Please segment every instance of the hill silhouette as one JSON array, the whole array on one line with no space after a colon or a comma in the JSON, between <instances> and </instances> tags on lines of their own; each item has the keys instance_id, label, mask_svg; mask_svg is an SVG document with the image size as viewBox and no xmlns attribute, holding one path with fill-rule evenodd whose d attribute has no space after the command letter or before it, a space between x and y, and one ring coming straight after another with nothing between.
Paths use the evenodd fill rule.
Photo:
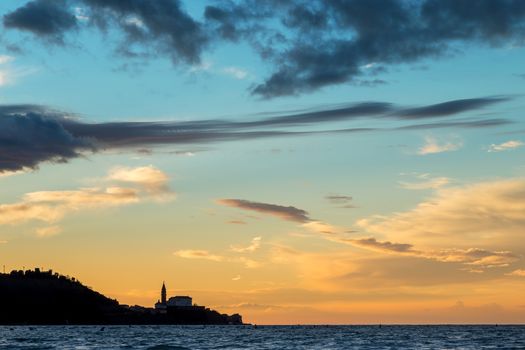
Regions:
<instances>
[{"instance_id":1,"label":"hill silhouette","mask_svg":"<svg viewBox=\"0 0 525 350\"><path fill-rule=\"evenodd\" d=\"M229 316L203 307L194 307L182 309L172 309L163 314L156 313L154 309L137 306L129 307L119 304L117 300L111 299L81 284L78 280L49 271L36 270L14 271L8 274L0 274L0 324L242 324L242 319L240 315Z\"/></svg>"}]
</instances>

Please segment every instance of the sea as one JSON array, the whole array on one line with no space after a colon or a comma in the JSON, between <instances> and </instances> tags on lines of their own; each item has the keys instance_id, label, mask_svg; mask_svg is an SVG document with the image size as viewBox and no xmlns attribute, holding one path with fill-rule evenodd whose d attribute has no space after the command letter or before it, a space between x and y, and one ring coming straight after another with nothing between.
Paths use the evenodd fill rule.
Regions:
<instances>
[{"instance_id":1,"label":"sea","mask_svg":"<svg viewBox=\"0 0 525 350\"><path fill-rule=\"evenodd\" d=\"M245 326L0 326L0 349L77 349L81 350L94 349L137 349L160 350L210 349L477 349L525 349L525 326L477 326L472 325L408 326L397 325L353 326L250 326Z\"/></svg>"}]
</instances>

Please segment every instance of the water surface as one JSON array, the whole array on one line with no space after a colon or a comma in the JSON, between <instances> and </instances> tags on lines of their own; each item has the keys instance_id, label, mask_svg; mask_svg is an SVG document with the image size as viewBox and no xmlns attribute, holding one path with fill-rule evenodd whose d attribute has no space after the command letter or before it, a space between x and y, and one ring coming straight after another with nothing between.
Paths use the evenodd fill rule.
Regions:
<instances>
[{"instance_id":1,"label":"water surface","mask_svg":"<svg viewBox=\"0 0 525 350\"><path fill-rule=\"evenodd\" d=\"M355 349L525 349L525 326L341 326L157 326L0 326L0 349L83 349L147 349L151 350L174 349Z\"/></svg>"}]
</instances>

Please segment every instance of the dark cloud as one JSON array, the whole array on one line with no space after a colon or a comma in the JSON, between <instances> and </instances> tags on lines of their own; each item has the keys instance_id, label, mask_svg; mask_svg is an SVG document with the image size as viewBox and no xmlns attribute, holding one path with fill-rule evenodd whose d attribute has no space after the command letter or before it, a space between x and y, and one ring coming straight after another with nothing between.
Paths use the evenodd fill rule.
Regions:
<instances>
[{"instance_id":1,"label":"dark cloud","mask_svg":"<svg viewBox=\"0 0 525 350\"><path fill-rule=\"evenodd\" d=\"M498 118L496 119L470 120L464 121L443 121L432 123L416 124L399 127L395 130L424 130L440 128L464 128L468 129L475 128L483 128L503 126L514 123L507 119Z\"/></svg>"},{"instance_id":2,"label":"dark cloud","mask_svg":"<svg viewBox=\"0 0 525 350\"><path fill-rule=\"evenodd\" d=\"M0 110L0 172L21 170L25 168L36 168L39 163L47 161L52 162L65 162L71 158L79 157L83 151L94 150L94 145L90 139L76 137L66 130L59 120L39 112L26 112L18 114L25 106L2 106Z\"/></svg>"},{"instance_id":3,"label":"dark cloud","mask_svg":"<svg viewBox=\"0 0 525 350\"><path fill-rule=\"evenodd\" d=\"M175 62L181 60L188 63L196 63L200 62L200 56L208 41L208 36L201 24L189 16L185 11L178 0L129 0L125 1L119 0L80 0L90 10L87 14L91 22L103 29L110 27L117 27L125 34L125 39L119 50L123 54L131 57L142 56L148 53L152 47L155 51L170 55Z\"/></svg>"},{"instance_id":4,"label":"dark cloud","mask_svg":"<svg viewBox=\"0 0 525 350\"><path fill-rule=\"evenodd\" d=\"M411 108L396 106L391 103L375 101L347 104L332 106L325 106L320 109L303 110L291 112L282 112L274 113L274 116L254 121L246 121L237 123L237 127L256 127L260 126L269 127L273 126L300 125L315 123L326 122L339 121L373 117L384 119L419 119L445 117L466 112L472 112L480 110L490 105L511 100L509 96L491 96L478 98L453 100L426 106Z\"/></svg>"},{"instance_id":5,"label":"dark cloud","mask_svg":"<svg viewBox=\"0 0 525 350\"><path fill-rule=\"evenodd\" d=\"M278 217L282 219L295 222L304 223L311 221L308 212L292 206L285 206L251 201L239 199L221 199L216 202L222 205L258 212L260 213Z\"/></svg>"},{"instance_id":6,"label":"dark cloud","mask_svg":"<svg viewBox=\"0 0 525 350\"><path fill-rule=\"evenodd\" d=\"M200 23L191 18L184 10L178 0L78 0L74 1L56 0L34 0L4 16L4 27L28 31L39 37L45 37L54 38L61 42L64 35L73 29L95 26L105 32L115 28L123 34L123 40L117 48L117 52L129 58L146 58L160 54L169 55L174 62L182 61L191 64L200 62L201 51L208 45L208 35ZM82 10L83 21L79 21L73 12L72 3Z\"/></svg>"},{"instance_id":7,"label":"dark cloud","mask_svg":"<svg viewBox=\"0 0 525 350\"><path fill-rule=\"evenodd\" d=\"M331 202L339 204L344 203L346 203L353 200L354 199L350 196L342 195L327 195L325 198Z\"/></svg>"},{"instance_id":8,"label":"dark cloud","mask_svg":"<svg viewBox=\"0 0 525 350\"><path fill-rule=\"evenodd\" d=\"M274 137L343 134L400 130L447 128L470 128L495 127L511 123L505 119L457 120L436 121L431 123L404 125L399 127L381 128L360 127L325 130L316 129L298 130L293 128L308 126L323 126L326 122L331 122L367 118L396 120L405 119L394 112L408 110L385 102L364 102L306 110L265 114L262 118L246 121L213 119L209 120L182 122L165 121L153 122L120 122L86 123L78 119L76 115L37 105L0 105L0 172L34 168L41 162L63 162L87 153L103 149L128 149L134 151L141 150L142 154L149 154L151 147L158 145L190 145L192 149L201 150L202 145L215 142L245 140ZM487 104L478 103L469 106L474 110ZM433 112L435 117L447 116ZM460 111L466 111L468 107L463 107ZM446 109L443 113L453 113ZM427 107L419 107L423 110Z\"/></svg>"},{"instance_id":9,"label":"dark cloud","mask_svg":"<svg viewBox=\"0 0 525 350\"><path fill-rule=\"evenodd\" d=\"M403 109L397 112L396 115L406 119L417 119L441 116L446 116L479 109L497 103L508 101L510 97L486 97L482 98L460 99L422 107Z\"/></svg>"},{"instance_id":10,"label":"dark cloud","mask_svg":"<svg viewBox=\"0 0 525 350\"><path fill-rule=\"evenodd\" d=\"M299 94L338 84L353 84L357 86L372 86L385 83L383 79L371 77L384 73L392 66L413 63L457 54L465 44L494 47L511 44L522 45L525 32L525 2L521 0L427 0L417 1L395 0L264 0L248 0L242 1L218 0L205 8L202 22L191 17L178 0L55 0L33 0L3 17L5 27L29 31L40 37L60 38L73 29L94 25L106 32L116 28L125 38L116 50L127 57L143 59L160 54L170 57L174 62L198 63L204 50L216 46L225 41L245 42L252 46L271 67L271 74L251 90L251 94L265 98ZM73 13L72 4L85 10L82 21L76 19ZM461 110L460 105L434 106L440 109ZM411 112L432 114L432 110Z\"/></svg>"},{"instance_id":11,"label":"dark cloud","mask_svg":"<svg viewBox=\"0 0 525 350\"><path fill-rule=\"evenodd\" d=\"M393 104L384 102L364 102L333 107L326 107L320 110L316 110L302 111L298 113L286 113L273 117L251 122L244 122L245 125L254 126L267 126L290 125L294 125L323 122L344 120L383 115L394 110Z\"/></svg>"},{"instance_id":12,"label":"dark cloud","mask_svg":"<svg viewBox=\"0 0 525 350\"><path fill-rule=\"evenodd\" d=\"M350 243L353 245L361 247L380 251L389 252L402 253L413 252L413 245L409 244L401 243L394 243L387 241L378 241L374 238L361 238L359 239L343 239L342 241Z\"/></svg>"},{"instance_id":13,"label":"dark cloud","mask_svg":"<svg viewBox=\"0 0 525 350\"><path fill-rule=\"evenodd\" d=\"M353 197L345 195L333 194L334 195L329 195L325 196L325 199L329 201L331 203L340 207L341 208L354 208L356 207L352 204L353 198Z\"/></svg>"},{"instance_id":14,"label":"dark cloud","mask_svg":"<svg viewBox=\"0 0 525 350\"><path fill-rule=\"evenodd\" d=\"M76 27L77 23L76 17L68 11L65 0L36 0L30 2L10 13L3 16L3 23L6 28L13 28L30 32L40 37L44 37L61 42L64 33Z\"/></svg>"},{"instance_id":15,"label":"dark cloud","mask_svg":"<svg viewBox=\"0 0 525 350\"><path fill-rule=\"evenodd\" d=\"M206 17L226 39L248 37L263 46L271 42L273 46L260 50L270 57L275 66L274 71L267 79L252 90L252 94L267 98L285 95L294 95L319 89L326 86L347 83L359 85L362 76L366 76L371 65L395 65L415 62L427 58L435 58L452 52L462 44L474 44L496 46L508 43L521 43L525 30L525 3L520 0L504 0L500 1L484 0L430 0L417 2L398 0L325 0L263 1L250 0L238 3L223 1L216 6L207 8ZM283 38L271 32L276 30L276 22L282 26L279 32Z\"/></svg>"}]
</instances>

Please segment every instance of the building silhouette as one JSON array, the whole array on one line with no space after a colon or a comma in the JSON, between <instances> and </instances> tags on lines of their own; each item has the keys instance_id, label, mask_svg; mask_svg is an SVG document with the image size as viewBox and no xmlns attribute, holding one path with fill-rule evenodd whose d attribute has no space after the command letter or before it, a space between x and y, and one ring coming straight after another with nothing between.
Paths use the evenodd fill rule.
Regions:
<instances>
[{"instance_id":1,"label":"building silhouette","mask_svg":"<svg viewBox=\"0 0 525 350\"><path fill-rule=\"evenodd\" d=\"M193 305L192 297L188 296L174 296L167 299L167 293L165 283L164 281L161 288L161 297L154 306L155 310L159 313L167 313L169 309L173 310L174 309L199 309L204 307Z\"/></svg>"},{"instance_id":2,"label":"building silhouette","mask_svg":"<svg viewBox=\"0 0 525 350\"><path fill-rule=\"evenodd\" d=\"M161 302L162 304L166 304L166 298L167 294L165 284L163 280L163 284L161 290Z\"/></svg>"}]
</instances>

